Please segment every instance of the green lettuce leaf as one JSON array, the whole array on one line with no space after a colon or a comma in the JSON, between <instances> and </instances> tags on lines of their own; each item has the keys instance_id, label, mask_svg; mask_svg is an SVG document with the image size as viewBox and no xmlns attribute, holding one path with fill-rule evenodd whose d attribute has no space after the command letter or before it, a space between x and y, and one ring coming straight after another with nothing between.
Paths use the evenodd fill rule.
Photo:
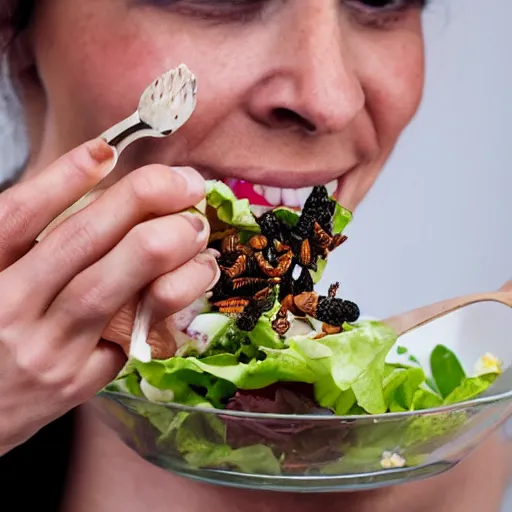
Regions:
<instances>
[{"instance_id":1,"label":"green lettuce leaf","mask_svg":"<svg viewBox=\"0 0 512 512\"><path fill-rule=\"evenodd\" d=\"M392 402L397 404L404 410L411 410L414 401L414 397L421 384L425 383L426 376L423 370L417 367L411 367L406 369L405 368L406 375L404 381L398 386L393 395Z\"/></svg>"},{"instance_id":2,"label":"green lettuce leaf","mask_svg":"<svg viewBox=\"0 0 512 512\"><path fill-rule=\"evenodd\" d=\"M476 398L492 384L499 375L495 373L489 373L481 376L468 378L464 378L459 386L454 389L444 400L444 404L447 405L458 403Z\"/></svg>"},{"instance_id":3,"label":"green lettuce leaf","mask_svg":"<svg viewBox=\"0 0 512 512\"><path fill-rule=\"evenodd\" d=\"M443 398L449 396L462 382L466 376L463 368L456 355L446 347L442 345L437 345L433 350L430 357L430 364L432 376L435 382L436 386Z\"/></svg>"},{"instance_id":4,"label":"green lettuce leaf","mask_svg":"<svg viewBox=\"0 0 512 512\"><path fill-rule=\"evenodd\" d=\"M130 370L132 373L122 374L118 377L105 388L108 391L123 393L139 397L143 397L144 395L140 387L140 379L138 375L130 368Z\"/></svg>"},{"instance_id":5,"label":"green lettuce leaf","mask_svg":"<svg viewBox=\"0 0 512 512\"><path fill-rule=\"evenodd\" d=\"M183 455L187 463L193 468L208 468L233 469L245 473L260 473L274 475L280 474L281 470L280 464L269 447L262 445L256 445L235 449L226 444L226 426L217 416L198 413L179 412L167 426L157 443L163 450L175 449Z\"/></svg>"},{"instance_id":6,"label":"green lettuce leaf","mask_svg":"<svg viewBox=\"0 0 512 512\"><path fill-rule=\"evenodd\" d=\"M386 412L387 408L384 397L383 380L385 368L385 357L396 340L396 333L385 324L371 321L364 321L340 333L327 336L318 340L312 340L307 337L299 337L289 340L291 346L302 353L316 377L315 383L315 395L321 406L331 408L341 414L348 411L355 401L359 407L370 413ZM348 390L352 393L345 394Z\"/></svg>"},{"instance_id":7,"label":"green lettuce leaf","mask_svg":"<svg viewBox=\"0 0 512 512\"><path fill-rule=\"evenodd\" d=\"M435 408L439 407L443 405L443 401L441 397L437 394L431 390L426 387L416 390L413 396L412 401L410 408L412 410L422 410L431 408Z\"/></svg>"},{"instance_id":8,"label":"green lettuce leaf","mask_svg":"<svg viewBox=\"0 0 512 512\"><path fill-rule=\"evenodd\" d=\"M274 208L273 212L275 216L289 227L295 227L299 219L300 213L297 211L287 207L282 207Z\"/></svg>"},{"instance_id":9,"label":"green lettuce leaf","mask_svg":"<svg viewBox=\"0 0 512 512\"><path fill-rule=\"evenodd\" d=\"M258 348L260 357L241 363L237 353L221 353L207 357L174 357L167 360L156 360L149 363L134 362L134 366L142 378L157 389L172 389L177 402L183 403L184 398L190 401L190 392L198 388L206 390L206 396L216 406L237 389L259 389L278 382L298 382L314 384L320 405L339 411L347 412L356 403L369 413L384 412L387 408L384 397L383 378L385 367L384 358L396 339L396 335L392 329L378 322L364 321L341 333L314 340L307 336L298 336L287 340L288 348L273 348L265 345Z\"/></svg>"},{"instance_id":10,"label":"green lettuce leaf","mask_svg":"<svg viewBox=\"0 0 512 512\"><path fill-rule=\"evenodd\" d=\"M266 347L261 348L267 357L263 360L254 359L247 363L237 362L236 356L232 354L226 354L199 359L192 357L182 358L176 357L165 360L156 360L149 363L136 363L137 371L152 385L161 389L166 389L181 381L188 384L202 387L209 390L215 382L214 378L221 379L232 383L239 389L259 389L280 381L289 382L302 382L313 383L316 377L309 368L306 359L293 349L271 349Z\"/></svg>"},{"instance_id":11,"label":"green lettuce leaf","mask_svg":"<svg viewBox=\"0 0 512 512\"><path fill-rule=\"evenodd\" d=\"M354 214L336 202L335 212L333 218L333 228L332 230L333 234L341 234L352 220ZM298 222L300 213L298 211L285 207L277 207L273 211L277 218L286 224L290 227L294 227Z\"/></svg>"},{"instance_id":12,"label":"green lettuce leaf","mask_svg":"<svg viewBox=\"0 0 512 512\"><path fill-rule=\"evenodd\" d=\"M208 180L206 183L206 198L207 204L215 209L219 220L227 224L247 231L258 232L260 230L255 218L251 211L248 199L238 199L229 187L225 184L216 180Z\"/></svg>"},{"instance_id":13,"label":"green lettuce leaf","mask_svg":"<svg viewBox=\"0 0 512 512\"><path fill-rule=\"evenodd\" d=\"M233 449L227 445L218 445L213 447L207 451L191 451L184 457L189 465L194 468L221 468L234 469L243 473L256 474L279 475L281 472L281 465L269 447L261 444L241 448Z\"/></svg>"},{"instance_id":14,"label":"green lettuce leaf","mask_svg":"<svg viewBox=\"0 0 512 512\"><path fill-rule=\"evenodd\" d=\"M335 213L333 219L333 234L341 234L352 220L353 216L352 212L343 207L338 203L336 203Z\"/></svg>"}]
</instances>

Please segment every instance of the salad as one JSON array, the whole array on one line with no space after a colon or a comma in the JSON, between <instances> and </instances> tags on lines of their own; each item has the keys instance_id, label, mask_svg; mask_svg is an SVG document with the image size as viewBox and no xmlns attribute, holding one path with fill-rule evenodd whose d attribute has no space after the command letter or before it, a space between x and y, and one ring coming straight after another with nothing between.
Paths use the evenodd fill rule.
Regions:
<instances>
[{"instance_id":1,"label":"salad","mask_svg":"<svg viewBox=\"0 0 512 512\"><path fill-rule=\"evenodd\" d=\"M212 226L209 247L218 250L221 277L215 288L193 306L194 313L177 334L178 350L172 357L145 362L132 358L107 390L140 397L137 413L148 419L156 431L159 443L179 451L193 467L232 467L243 472L263 471L272 474L313 463L321 464L323 472L336 471L351 460L351 449L360 449L375 444L364 431L353 432L350 418L340 422L300 422L295 425L278 421L244 421L236 415L204 414L169 409L152 403L173 403L202 408L280 415L357 416L423 410L465 401L476 397L492 384L501 371L500 362L488 353L478 363L473 374L468 376L454 353L442 345L435 347L430 358L430 368L424 369L405 348L396 347L397 336L393 329L381 322L361 319L358 305L338 296L338 283L333 283L325 297L315 291L330 254L348 239L343 233L353 215L329 196L325 187L314 187L301 212L279 206L256 217L246 199L239 200L228 186L221 182L208 181L205 212ZM460 415L440 423L429 417L420 418L410 427L408 441L401 435L401 444L416 444L427 437L444 435L463 424L466 418ZM394 444L386 438L395 435L392 428L380 434L379 453ZM390 451L383 464L400 465L403 459ZM388 362L393 349L402 362ZM373 451L369 456L381 461Z\"/></svg>"}]
</instances>

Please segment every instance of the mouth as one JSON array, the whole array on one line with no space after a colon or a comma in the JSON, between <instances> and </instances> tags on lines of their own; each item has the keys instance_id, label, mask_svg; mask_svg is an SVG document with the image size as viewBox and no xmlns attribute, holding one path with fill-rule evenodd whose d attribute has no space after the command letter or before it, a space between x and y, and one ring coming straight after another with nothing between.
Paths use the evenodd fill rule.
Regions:
<instances>
[{"instance_id":1,"label":"mouth","mask_svg":"<svg viewBox=\"0 0 512 512\"><path fill-rule=\"evenodd\" d=\"M313 189L313 186L294 188L284 188L252 183L246 180L233 178L223 179L225 184L229 186L238 199L247 199L252 206L271 207L285 206L294 209L301 209ZM325 185L329 195L335 196L340 186L340 179L336 179L325 183L318 183L318 185Z\"/></svg>"},{"instance_id":2,"label":"mouth","mask_svg":"<svg viewBox=\"0 0 512 512\"><path fill-rule=\"evenodd\" d=\"M338 200L346 178L350 171L333 173L334 172L282 172L276 171L270 172L259 169L245 169L238 172L234 169L221 169L197 164L189 164L200 172L205 179L216 179L221 181L229 187L238 199L246 199L253 208L253 213L264 212L269 209L283 206L295 210L301 210L314 187L321 185L325 186L329 195L336 200ZM249 175L251 180L246 179ZM333 179L333 175L337 177Z\"/></svg>"}]
</instances>

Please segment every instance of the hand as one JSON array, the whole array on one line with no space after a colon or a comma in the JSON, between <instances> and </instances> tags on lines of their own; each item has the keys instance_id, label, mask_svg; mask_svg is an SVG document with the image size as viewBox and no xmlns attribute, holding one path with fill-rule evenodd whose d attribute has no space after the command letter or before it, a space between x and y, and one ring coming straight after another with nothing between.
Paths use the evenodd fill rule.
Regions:
<instances>
[{"instance_id":1,"label":"hand","mask_svg":"<svg viewBox=\"0 0 512 512\"><path fill-rule=\"evenodd\" d=\"M196 171L155 165L136 170L123 178L80 211L67 218L38 243L34 244L36 238L51 221L100 181L109 170L112 160L112 149L99 139L85 144L67 154L37 176L16 185L0 195L0 371L2 386L0 398L0 455L26 440L46 424L93 396L116 376L127 359L120 347L102 338L102 334L118 311L127 304L135 305L138 294L146 287L155 312L155 323L184 308L205 293L219 274L215 258L205 250L209 233L208 223L200 216L180 212L198 203L204 196L204 181ZM126 333L120 332L120 340L116 340L116 329L110 328L110 340L126 342ZM124 308L123 319L134 317Z\"/></svg>"}]
</instances>

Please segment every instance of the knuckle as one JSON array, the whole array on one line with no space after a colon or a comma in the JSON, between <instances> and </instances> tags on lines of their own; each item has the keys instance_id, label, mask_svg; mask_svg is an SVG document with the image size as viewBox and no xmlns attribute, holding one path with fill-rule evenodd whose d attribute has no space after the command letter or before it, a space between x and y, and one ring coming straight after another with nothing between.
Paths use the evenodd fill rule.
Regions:
<instances>
[{"instance_id":1,"label":"knuckle","mask_svg":"<svg viewBox=\"0 0 512 512\"><path fill-rule=\"evenodd\" d=\"M185 284L182 280L176 280L172 274L168 274L155 281L151 289L151 294L153 302L170 309L177 307L179 307L180 303L187 291Z\"/></svg>"},{"instance_id":2,"label":"knuckle","mask_svg":"<svg viewBox=\"0 0 512 512\"><path fill-rule=\"evenodd\" d=\"M138 169L129 174L126 178L130 189L130 193L132 197L137 203L145 205L151 205L162 192L165 188L165 174L163 171L166 167L158 165L153 165ZM167 174L172 174L168 172Z\"/></svg>"},{"instance_id":3,"label":"knuckle","mask_svg":"<svg viewBox=\"0 0 512 512\"><path fill-rule=\"evenodd\" d=\"M107 300L107 294L103 286L99 285L91 286L89 282L88 286L83 286L81 282L77 282L70 294L73 311L79 311L79 316L83 319L95 319L108 318L112 313Z\"/></svg>"},{"instance_id":4,"label":"knuckle","mask_svg":"<svg viewBox=\"0 0 512 512\"><path fill-rule=\"evenodd\" d=\"M86 260L95 249L96 238L94 228L91 223L81 223L68 221L66 232L64 238L68 242L59 249L65 252L66 259L69 263Z\"/></svg>"},{"instance_id":5,"label":"knuckle","mask_svg":"<svg viewBox=\"0 0 512 512\"><path fill-rule=\"evenodd\" d=\"M28 230L34 215L30 201L24 199L21 191L23 187L19 186L11 189L4 193L0 198L0 246L10 243L15 242L19 237L24 235Z\"/></svg>"},{"instance_id":6,"label":"knuckle","mask_svg":"<svg viewBox=\"0 0 512 512\"><path fill-rule=\"evenodd\" d=\"M143 260L146 262L159 265L169 260L172 256L172 249L174 238L173 232L165 233L161 231L154 223L149 222L142 225L136 226L132 231L133 237Z\"/></svg>"},{"instance_id":7,"label":"knuckle","mask_svg":"<svg viewBox=\"0 0 512 512\"><path fill-rule=\"evenodd\" d=\"M31 346L29 350L16 350L15 365L18 376L22 383L31 387L36 386L41 390L45 389L57 392L70 385L74 378L74 372L65 365L57 365L55 359L46 348L44 343L40 343L38 347Z\"/></svg>"}]
</instances>

